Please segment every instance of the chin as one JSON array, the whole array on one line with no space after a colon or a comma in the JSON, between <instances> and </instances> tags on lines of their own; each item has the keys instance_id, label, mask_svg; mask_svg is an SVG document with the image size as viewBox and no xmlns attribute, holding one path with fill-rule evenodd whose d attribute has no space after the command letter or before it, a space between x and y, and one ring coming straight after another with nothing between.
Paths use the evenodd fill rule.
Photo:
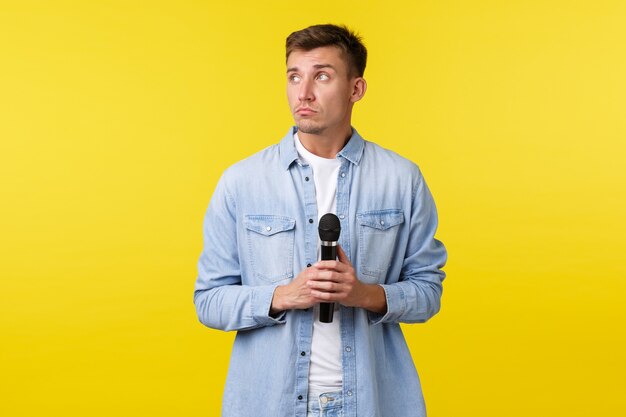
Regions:
<instances>
[{"instance_id":1,"label":"chin","mask_svg":"<svg viewBox=\"0 0 626 417\"><path fill-rule=\"evenodd\" d=\"M301 121L296 123L297 129L303 133L310 134L322 134L325 129L325 128L317 124L313 123L309 123L306 121Z\"/></svg>"}]
</instances>

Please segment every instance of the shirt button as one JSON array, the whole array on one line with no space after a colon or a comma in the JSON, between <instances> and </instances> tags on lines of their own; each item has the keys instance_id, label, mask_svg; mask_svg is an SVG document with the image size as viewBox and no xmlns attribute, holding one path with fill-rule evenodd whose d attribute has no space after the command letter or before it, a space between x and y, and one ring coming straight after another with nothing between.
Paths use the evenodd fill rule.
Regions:
<instances>
[{"instance_id":1,"label":"shirt button","mask_svg":"<svg viewBox=\"0 0 626 417\"><path fill-rule=\"evenodd\" d=\"M382 220L381 219L380 224L384 226L385 224L386 223Z\"/></svg>"},{"instance_id":2,"label":"shirt button","mask_svg":"<svg viewBox=\"0 0 626 417\"><path fill-rule=\"evenodd\" d=\"M305 177L305 181L309 182L307 181L309 181L309 177L307 177L309 176Z\"/></svg>"},{"instance_id":3,"label":"shirt button","mask_svg":"<svg viewBox=\"0 0 626 417\"><path fill-rule=\"evenodd\" d=\"M341 219L344 219L345 217L346 216L342 214L338 217Z\"/></svg>"},{"instance_id":4,"label":"shirt button","mask_svg":"<svg viewBox=\"0 0 626 417\"><path fill-rule=\"evenodd\" d=\"M297 399L298 397L298 400L302 400L303 398L303 396L302 395L298 395Z\"/></svg>"},{"instance_id":5,"label":"shirt button","mask_svg":"<svg viewBox=\"0 0 626 417\"><path fill-rule=\"evenodd\" d=\"M266 229L268 232L271 231L271 227L269 226L267 226Z\"/></svg>"},{"instance_id":6,"label":"shirt button","mask_svg":"<svg viewBox=\"0 0 626 417\"><path fill-rule=\"evenodd\" d=\"M352 396L352 391L348 391L347 394L348 396Z\"/></svg>"},{"instance_id":7,"label":"shirt button","mask_svg":"<svg viewBox=\"0 0 626 417\"><path fill-rule=\"evenodd\" d=\"M348 346L345 348L346 352L351 352L351 348L352 347Z\"/></svg>"},{"instance_id":8,"label":"shirt button","mask_svg":"<svg viewBox=\"0 0 626 417\"><path fill-rule=\"evenodd\" d=\"M344 179L346 175L343 171L341 174L342 179L343 177Z\"/></svg>"},{"instance_id":9,"label":"shirt button","mask_svg":"<svg viewBox=\"0 0 626 417\"><path fill-rule=\"evenodd\" d=\"M299 354L301 354L301 356L305 356L307 354L303 351Z\"/></svg>"},{"instance_id":10,"label":"shirt button","mask_svg":"<svg viewBox=\"0 0 626 417\"><path fill-rule=\"evenodd\" d=\"M309 219L309 223L313 224L312 223L314 222L313 219Z\"/></svg>"}]
</instances>

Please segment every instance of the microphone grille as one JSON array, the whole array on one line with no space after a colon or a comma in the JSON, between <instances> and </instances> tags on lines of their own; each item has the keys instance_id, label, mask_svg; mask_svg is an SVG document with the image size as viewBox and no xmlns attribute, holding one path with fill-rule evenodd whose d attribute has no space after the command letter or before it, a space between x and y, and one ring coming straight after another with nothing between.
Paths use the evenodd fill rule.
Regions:
<instances>
[{"instance_id":1,"label":"microphone grille","mask_svg":"<svg viewBox=\"0 0 626 417\"><path fill-rule=\"evenodd\" d=\"M337 216L331 213L327 213L321 217L318 228L319 236L322 241L338 241L339 239L341 229L340 222Z\"/></svg>"}]
</instances>

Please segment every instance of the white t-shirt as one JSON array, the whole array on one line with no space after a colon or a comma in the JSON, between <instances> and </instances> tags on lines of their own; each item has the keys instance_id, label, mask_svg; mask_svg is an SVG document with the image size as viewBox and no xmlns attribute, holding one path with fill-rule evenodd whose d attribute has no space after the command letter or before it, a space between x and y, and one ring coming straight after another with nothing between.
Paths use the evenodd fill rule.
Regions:
<instances>
[{"instance_id":1,"label":"white t-shirt","mask_svg":"<svg viewBox=\"0 0 626 417\"><path fill-rule=\"evenodd\" d=\"M314 324L312 338L309 375L309 397L318 395L325 392L342 390L343 369L342 365L340 327L340 311L336 302L332 323L320 323L319 318L319 305L314 306ZM296 148L301 159L308 163L312 170L315 187L318 212L318 221L325 213L336 213L336 201L337 181L341 162L338 158L329 159L320 157L308 151L302 144L296 132L294 136ZM320 242L318 236L318 251L317 260L321 258Z\"/></svg>"}]
</instances>

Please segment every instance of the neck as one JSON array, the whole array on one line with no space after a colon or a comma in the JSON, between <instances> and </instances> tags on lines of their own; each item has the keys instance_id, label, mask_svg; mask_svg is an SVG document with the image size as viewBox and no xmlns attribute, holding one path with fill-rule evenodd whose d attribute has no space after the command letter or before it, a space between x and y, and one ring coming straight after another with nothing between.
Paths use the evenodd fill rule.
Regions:
<instances>
[{"instance_id":1,"label":"neck","mask_svg":"<svg viewBox=\"0 0 626 417\"><path fill-rule=\"evenodd\" d=\"M298 131L298 136L303 146L310 152L320 157L330 159L335 158L336 156L343 148L352 135L352 129L348 124L347 128L337 132L323 132L319 134L311 134Z\"/></svg>"}]
</instances>

